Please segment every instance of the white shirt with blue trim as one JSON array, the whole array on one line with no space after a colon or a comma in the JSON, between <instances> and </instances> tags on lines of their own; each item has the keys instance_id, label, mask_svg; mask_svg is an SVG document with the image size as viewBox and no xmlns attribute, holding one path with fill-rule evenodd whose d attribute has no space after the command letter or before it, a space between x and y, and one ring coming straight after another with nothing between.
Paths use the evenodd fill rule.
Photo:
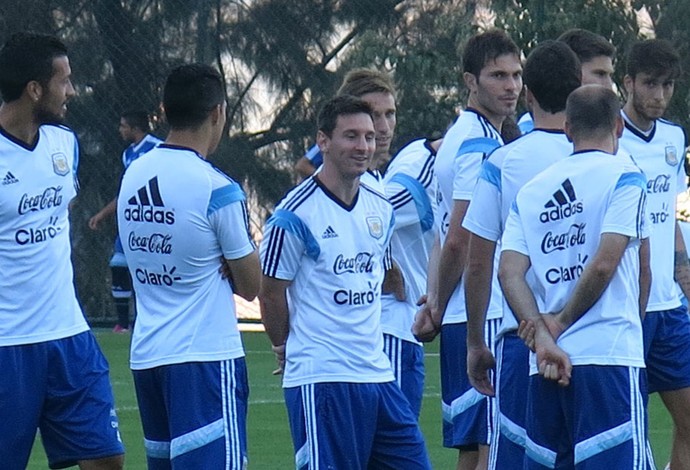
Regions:
<instances>
[{"instance_id":1,"label":"white shirt with blue trim","mask_svg":"<svg viewBox=\"0 0 690 470\"><path fill-rule=\"evenodd\" d=\"M124 150L122 154L122 162L125 169L127 169L132 162L164 141L150 134L146 134L137 144L133 143Z\"/></svg>"},{"instance_id":2,"label":"white shirt with blue trim","mask_svg":"<svg viewBox=\"0 0 690 470\"><path fill-rule=\"evenodd\" d=\"M602 233L613 233L630 237L629 243L609 284L597 302L579 319L561 334L556 343L569 355L572 365L610 365L644 367L642 329L639 311L639 241L648 236L645 207L647 180L636 165L629 158L598 152L578 153L555 164L538 175L521 189L510 211L502 241L502 250L513 250L528 256L542 297L541 301L545 312L560 312L570 298L580 277L597 251ZM537 373L533 355L531 362L531 374Z\"/></svg>"},{"instance_id":3,"label":"white shirt with blue trim","mask_svg":"<svg viewBox=\"0 0 690 470\"><path fill-rule=\"evenodd\" d=\"M228 360L245 356L237 326L232 286L220 273L221 257L232 260L248 256L255 248L249 230L245 195L239 185L190 149L162 144L131 164L123 179L118 200L118 224L136 295L138 313L132 338L130 365L132 369L145 369L171 364Z\"/></svg>"},{"instance_id":4,"label":"white shirt with blue trim","mask_svg":"<svg viewBox=\"0 0 690 470\"><path fill-rule=\"evenodd\" d=\"M382 328L383 332L404 340L417 343L411 331L417 309L416 301L426 292L427 268L436 233L435 215L437 211L436 195L437 183L433 171L436 153L427 139L421 139L412 142L406 146L391 160L384 177L385 192L395 211L395 226L391 241L391 255L402 272L405 282L406 301L400 302L392 294L383 294L382 299Z\"/></svg>"},{"instance_id":5,"label":"white shirt with blue trim","mask_svg":"<svg viewBox=\"0 0 690 470\"><path fill-rule=\"evenodd\" d=\"M361 183L356 198L350 206L344 205L314 177L310 177L288 193L278 206L266 225L260 253L264 275L291 282L287 291L289 315L289 332L286 345L286 363L283 378L284 388L326 382L380 383L394 380L389 360L384 353L381 326L381 289L384 273L384 258L391 236L394 219L392 207L383 194Z\"/></svg>"},{"instance_id":6,"label":"white shirt with blue trim","mask_svg":"<svg viewBox=\"0 0 690 470\"><path fill-rule=\"evenodd\" d=\"M668 121L662 120L655 121L652 130L647 134L641 132L632 125L624 114L626 122L621 144L647 176L648 215L651 223L650 248L650 260L652 272L652 281L647 311L652 312L672 309L681 306L679 298L681 292L674 279L676 196L686 190L686 185L684 168L685 136L682 128Z\"/></svg>"},{"instance_id":7,"label":"white shirt with blue trim","mask_svg":"<svg viewBox=\"0 0 690 470\"><path fill-rule=\"evenodd\" d=\"M0 346L30 344L69 337L88 330L88 326L76 299L71 259L70 230L68 206L77 193L78 186L76 177L79 153L77 139L72 131L62 126L44 125L39 128L36 144L29 146L0 129L0 252L0 264L2 271L0 278Z\"/></svg>"},{"instance_id":8,"label":"white shirt with blue trim","mask_svg":"<svg viewBox=\"0 0 690 470\"><path fill-rule=\"evenodd\" d=\"M483 163L472 199L463 222L463 227L478 236L497 243L496 256L494 262L494 273L498 268L498 262L500 255L500 240L510 208L519 190L535 176L556 162L572 154L572 145L568 140L563 131L537 129L496 150ZM499 336L508 331L515 331L519 325L516 318L504 300L503 318L499 332ZM533 288L536 288L530 272L528 279Z\"/></svg>"},{"instance_id":9,"label":"white shirt with blue trim","mask_svg":"<svg viewBox=\"0 0 690 470\"><path fill-rule=\"evenodd\" d=\"M465 200L470 202L483 160L492 152L504 144L498 130L482 115L470 108L461 113L454 124L447 132L439 149L435 165L435 172L438 183L438 194L439 230L442 247L445 242L454 201ZM449 300L442 324L463 323L467 321L464 291L464 279L460 280ZM502 317L502 296L495 272L492 282L491 297L486 319L493 319Z\"/></svg>"}]
</instances>

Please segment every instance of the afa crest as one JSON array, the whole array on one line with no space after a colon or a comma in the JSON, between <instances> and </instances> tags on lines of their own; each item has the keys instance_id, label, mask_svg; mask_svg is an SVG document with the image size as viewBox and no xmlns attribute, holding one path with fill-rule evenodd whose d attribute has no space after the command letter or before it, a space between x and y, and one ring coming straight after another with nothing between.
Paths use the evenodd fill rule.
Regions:
<instances>
[{"instance_id":1,"label":"afa crest","mask_svg":"<svg viewBox=\"0 0 690 470\"><path fill-rule=\"evenodd\" d=\"M676 166L678 163L678 158L676 148L675 146L666 146L665 149L665 160L668 165L672 166Z\"/></svg>"},{"instance_id":2,"label":"afa crest","mask_svg":"<svg viewBox=\"0 0 690 470\"><path fill-rule=\"evenodd\" d=\"M54 171L57 175L64 176L68 174L70 170L67 158L64 153L56 153L51 156L52 160L53 166Z\"/></svg>"},{"instance_id":3,"label":"afa crest","mask_svg":"<svg viewBox=\"0 0 690 470\"><path fill-rule=\"evenodd\" d=\"M383 228L382 219L377 216L371 216L366 218L368 229L371 236L376 239L380 239L383 235Z\"/></svg>"}]
</instances>

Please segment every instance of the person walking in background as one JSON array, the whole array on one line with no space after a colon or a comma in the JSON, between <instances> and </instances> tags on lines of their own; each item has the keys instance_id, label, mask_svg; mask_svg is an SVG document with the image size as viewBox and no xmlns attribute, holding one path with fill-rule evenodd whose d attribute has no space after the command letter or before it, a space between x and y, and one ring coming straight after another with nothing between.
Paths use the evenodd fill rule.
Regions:
<instances>
[{"instance_id":1,"label":"person walking in background","mask_svg":"<svg viewBox=\"0 0 690 470\"><path fill-rule=\"evenodd\" d=\"M119 131L121 138L130 145L123 151L122 158L123 167L125 171L133 161L152 149L162 141L156 137L150 134L150 120L147 112L138 110L131 110L123 113L120 118ZM121 240L118 234L115 240L112 257L109 264L111 269L111 290L116 309L118 320L112 331L116 333L124 333L129 331L130 326L129 313L132 294L132 281L128 271ZM89 219L88 225L91 230L100 230L103 221L115 215L118 202L115 198Z\"/></svg>"}]
</instances>

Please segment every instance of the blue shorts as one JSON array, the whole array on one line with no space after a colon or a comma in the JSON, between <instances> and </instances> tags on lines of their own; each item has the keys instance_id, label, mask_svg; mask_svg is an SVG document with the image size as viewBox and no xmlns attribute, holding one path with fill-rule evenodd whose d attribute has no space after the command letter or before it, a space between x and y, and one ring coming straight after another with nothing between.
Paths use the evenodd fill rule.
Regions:
<instances>
[{"instance_id":1,"label":"blue shorts","mask_svg":"<svg viewBox=\"0 0 690 470\"><path fill-rule=\"evenodd\" d=\"M409 402L414 414L418 419L421 409L424 387L424 351L422 346L418 344L403 340L399 338L388 334L384 334L384 351L391 363L396 379L398 385Z\"/></svg>"},{"instance_id":2,"label":"blue shorts","mask_svg":"<svg viewBox=\"0 0 690 470\"><path fill-rule=\"evenodd\" d=\"M442 396L443 426L443 446L468 451L478 450L478 445L488 445L491 440L495 410L495 398L484 396L473 388L467 375L467 328L466 323L444 324L441 329L440 346L440 365ZM501 319L488 320L486 326L485 340L493 352L496 334Z\"/></svg>"},{"instance_id":3,"label":"blue shorts","mask_svg":"<svg viewBox=\"0 0 690 470\"><path fill-rule=\"evenodd\" d=\"M647 416L644 400L646 393L644 382L640 380L640 369L634 367L612 366L574 366L569 387L560 387L556 382L545 379L538 375L531 376L527 404L527 445L524 469L565 469L588 470L615 469L646 470L649 464L646 445L647 429Z\"/></svg>"},{"instance_id":4,"label":"blue shorts","mask_svg":"<svg viewBox=\"0 0 690 470\"><path fill-rule=\"evenodd\" d=\"M526 410L525 401L529 388L529 349L519 337L516 332L511 332L502 336L496 346L496 357L497 361L495 386L497 410L495 431L492 436L489 459L489 470L496 470L515 468L521 468L524 460L526 437Z\"/></svg>"},{"instance_id":5,"label":"blue shorts","mask_svg":"<svg viewBox=\"0 0 690 470\"><path fill-rule=\"evenodd\" d=\"M372 469L430 469L431 465L428 457L423 438L416 419L407 401L395 382L380 383L320 383L288 388L284 390L295 453L295 469L300 470L319 468L335 468L339 470Z\"/></svg>"},{"instance_id":6,"label":"blue shorts","mask_svg":"<svg viewBox=\"0 0 690 470\"><path fill-rule=\"evenodd\" d=\"M121 455L124 451L120 437L112 392L108 374L108 364L90 330L74 336L57 340L25 345L0 347L0 368L2 375L0 388L0 467L8 469L21 469L26 468L38 426L51 469L76 465L79 460L89 460Z\"/></svg>"},{"instance_id":7,"label":"blue shorts","mask_svg":"<svg viewBox=\"0 0 690 470\"><path fill-rule=\"evenodd\" d=\"M646 314L643 324L644 343L649 393L677 390L690 386L690 318L686 307L682 306L675 309L664 311L650 312Z\"/></svg>"},{"instance_id":8,"label":"blue shorts","mask_svg":"<svg viewBox=\"0 0 690 470\"><path fill-rule=\"evenodd\" d=\"M247 372L244 357L232 360L175 364L143 370L132 370L144 433L148 469L155 470L177 468L222 468L238 470L245 468L247 461L246 423L248 394Z\"/></svg>"}]
</instances>

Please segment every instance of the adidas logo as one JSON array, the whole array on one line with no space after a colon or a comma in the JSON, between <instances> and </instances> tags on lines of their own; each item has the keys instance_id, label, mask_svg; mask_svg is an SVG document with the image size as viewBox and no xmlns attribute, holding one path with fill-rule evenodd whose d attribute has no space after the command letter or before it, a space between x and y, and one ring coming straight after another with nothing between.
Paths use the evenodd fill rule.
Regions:
<instances>
[{"instance_id":1,"label":"adidas logo","mask_svg":"<svg viewBox=\"0 0 690 470\"><path fill-rule=\"evenodd\" d=\"M164 203L160 194L157 177L148 180L148 183L137 191L137 193L128 200L129 207L126 208L124 212L125 220L129 221L153 223L171 225L175 224L174 211L164 209Z\"/></svg>"},{"instance_id":2,"label":"adidas logo","mask_svg":"<svg viewBox=\"0 0 690 470\"><path fill-rule=\"evenodd\" d=\"M334 238L338 237L338 235L333 228L329 225L322 235L322 239Z\"/></svg>"},{"instance_id":3,"label":"adidas logo","mask_svg":"<svg viewBox=\"0 0 690 470\"><path fill-rule=\"evenodd\" d=\"M18 183L19 181L9 170L3 179L2 182L3 185L7 185L15 183Z\"/></svg>"},{"instance_id":4,"label":"adidas logo","mask_svg":"<svg viewBox=\"0 0 690 470\"><path fill-rule=\"evenodd\" d=\"M567 179L561 183L561 187L554 193L552 198L543 206L547 209L540 214L539 219L543 223L565 219L582 212L583 208L582 202L577 202L577 198L573 187L569 179Z\"/></svg>"}]
</instances>

